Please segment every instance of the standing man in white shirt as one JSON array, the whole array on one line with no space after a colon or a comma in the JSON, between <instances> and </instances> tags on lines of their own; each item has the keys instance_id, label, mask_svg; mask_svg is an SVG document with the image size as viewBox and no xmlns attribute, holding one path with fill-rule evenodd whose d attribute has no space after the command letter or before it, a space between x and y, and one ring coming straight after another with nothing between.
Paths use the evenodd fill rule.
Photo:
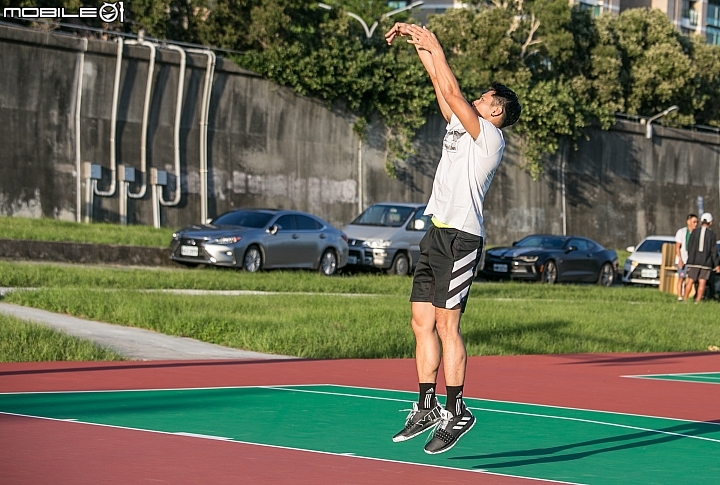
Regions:
<instances>
[{"instance_id":1,"label":"standing man in white shirt","mask_svg":"<svg viewBox=\"0 0 720 485\"><path fill-rule=\"evenodd\" d=\"M481 256L484 236L483 217L484 198L501 160L505 144L501 129L516 123L522 110L515 92L496 82L478 99L470 103L462 95L457 81L434 34L418 25L398 23L385 36L389 45L399 36L409 37L431 79L442 115L448 122L440 161L434 179L432 192L425 213L432 216L432 224L420 244L421 253L415 272L411 297L412 318L411 324L416 340L416 365L420 392L418 402L414 403L404 428L392 438L397 442L407 440L435 427L432 438L424 447L426 453L435 454L445 452L454 446L460 437L473 427L476 419L464 404L462 398L467 358L466 348L460 331L460 319L465 307L475 270ZM440 408L435 396L437 376L442 359L447 398L445 409Z\"/></svg>"},{"instance_id":2,"label":"standing man in white shirt","mask_svg":"<svg viewBox=\"0 0 720 485\"><path fill-rule=\"evenodd\" d=\"M688 248L687 244L691 233L698 226L698 216L695 214L688 214L686 221L686 226L677 231L675 237L675 247L677 274L678 278L676 292L678 296L678 301L683 301L683 295L684 281L687 276L687 270L686 266L688 258Z\"/></svg>"}]
</instances>

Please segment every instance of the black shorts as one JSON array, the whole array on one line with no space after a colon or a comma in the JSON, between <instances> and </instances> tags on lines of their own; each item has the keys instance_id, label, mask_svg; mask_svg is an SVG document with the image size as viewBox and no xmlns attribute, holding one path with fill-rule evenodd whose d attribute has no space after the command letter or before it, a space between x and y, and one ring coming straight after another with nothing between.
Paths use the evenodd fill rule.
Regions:
<instances>
[{"instance_id":1,"label":"black shorts","mask_svg":"<svg viewBox=\"0 0 720 485\"><path fill-rule=\"evenodd\" d=\"M702 268L694 266L690 266L692 267L688 267L687 274L688 278L694 281L704 280L708 280L710 276L710 269L706 268Z\"/></svg>"},{"instance_id":2,"label":"black shorts","mask_svg":"<svg viewBox=\"0 0 720 485\"><path fill-rule=\"evenodd\" d=\"M431 226L420 243L420 255L414 275L412 292L410 302L431 302L436 308L459 309L464 312L470 287L475 275L475 270L482 254L483 238L456 229Z\"/></svg>"}]
</instances>

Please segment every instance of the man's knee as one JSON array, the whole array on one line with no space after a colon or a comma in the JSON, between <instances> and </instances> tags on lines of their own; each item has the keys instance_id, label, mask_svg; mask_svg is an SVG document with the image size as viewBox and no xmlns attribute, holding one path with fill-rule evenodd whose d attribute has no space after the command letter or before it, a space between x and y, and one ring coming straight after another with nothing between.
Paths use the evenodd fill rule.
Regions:
<instances>
[{"instance_id":1,"label":"man's knee","mask_svg":"<svg viewBox=\"0 0 720 485\"><path fill-rule=\"evenodd\" d=\"M437 331L441 339L452 338L460 334L459 326L460 316L460 309L454 310L439 309L436 313L436 323Z\"/></svg>"}]
</instances>

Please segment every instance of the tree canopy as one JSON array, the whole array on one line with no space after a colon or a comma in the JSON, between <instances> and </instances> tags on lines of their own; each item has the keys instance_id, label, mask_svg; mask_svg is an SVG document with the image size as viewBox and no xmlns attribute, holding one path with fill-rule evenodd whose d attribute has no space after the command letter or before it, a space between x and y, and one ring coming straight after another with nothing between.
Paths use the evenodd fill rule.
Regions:
<instances>
[{"instance_id":1,"label":"tree canopy","mask_svg":"<svg viewBox=\"0 0 720 485\"><path fill-rule=\"evenodd\" d=\"M555 153L563 137L577 142L591 125L608 129L618 112L649 117L676 103L681 109L663 118L662 122L676 126L699 124L720 127L720 47L706 44L702 38L681 35L661 10L629 9L618 15L604 14L594 19L587 10L570 6L566 0L479 0L468 7L429 17L427 25L437 36L468 100L474 99L495 80L517 91L524 109L520 121L512 130L521 141L526 168L535 178L542 172L543 155ZM364 126L373 117L379 117L389 129L388 172L392 175L394 161L408 156L413 135L436 107L432 86L412 47L401 41L387 47L382 35L395 21L408 19L409 12L387 18L383 15L392 9L383 0L326 0L329 10L304 0L134 0L126 3L126 24L107 27L137 32L141 28L154 37L204 44L244 52L232 57L237 63L295 91L334 104L341 103L360 117L355 130L362 136ZM72 10L80 5L78 0L0 0L0 6L64 6ZM376 20L379 25L370 39L361 24L347 13L359 15L370 26ZM93 0L90 4L102 5L102 0Z\"/></svg>"}]
</instances>

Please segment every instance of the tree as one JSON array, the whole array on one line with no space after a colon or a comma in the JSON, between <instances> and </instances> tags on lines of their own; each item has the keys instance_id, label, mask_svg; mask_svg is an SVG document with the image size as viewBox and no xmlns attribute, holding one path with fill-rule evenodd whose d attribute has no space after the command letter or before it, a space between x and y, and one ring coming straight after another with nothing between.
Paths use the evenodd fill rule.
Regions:
<instances>
[{"instance_id":1,"label":"tree","mask_svg":"<svg viewBox=\"0 0 720 485\"><path fill-rule=\"evenodd\" d=\"M431 19L430 26L446 49L450 65L458 76L461 87L467 97L473 98L494 80L503 82L516 91L521 100L523 111L520 121L513 130L522 140L526 170L536 179L542 171L542 154L557 152L561 137L567 137L575 141L584 135L586 126L593 123L608 127L612 119L612 111L595 101L601 74L593 72L590 51L598 42L598 34L588 14L578 9L572 9L565 0L543 0L525 1L520 0L511 3L497 1L490 5L480 5L473 9L455 10Z\"/></svg>"},{"instance_id":2,"label":"tree","mask_svg":"<svg viewBox=\"0 0 720 485\"><path fill-rule=\"evenodd\" d=\"M276 82L292 87L299 94L313 96L331 103L341 102L362 119L356 126L359 135L371 116L378 114L389 129L389 153L388 174L394 175L394 161L409 154L412 135L425 122L427 109L434 99L432 87L414 53L397 47L389 48L379 33L368 39L358 22L347 15L342 7L324 10L314 4L293 0L268 0L253 8L247 41L251 48L243 55L236 57L237 62L244 67L264 75ZM391 20L381 19L380 29L390 28Z\"/></svg>"}]
</instances>

